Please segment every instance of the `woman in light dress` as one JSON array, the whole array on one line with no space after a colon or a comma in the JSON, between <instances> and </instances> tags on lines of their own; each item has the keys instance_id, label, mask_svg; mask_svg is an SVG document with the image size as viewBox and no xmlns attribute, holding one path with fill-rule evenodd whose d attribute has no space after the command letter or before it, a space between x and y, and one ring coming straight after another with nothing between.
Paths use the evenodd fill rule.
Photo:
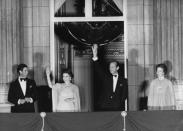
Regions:
<instances>
[{"instance_id":1,"label":"woman in light dress","mask_svg":"<svg viewBox=\"0 0 183 131\"><path fill-rule=\"evenodd\" d=\"M62 72L63 75L62 75L64 83L57 83L55 84L51 82L50 77L51 72L49 67L47 67L46 70L46 74L49 87L53 90L57 91L57 99L56 112L76 112L80 111L80 101L79 90L78 86L72 83L71 82L73 75L71 71L67 69Z\"/></svg>"},{"instance_id":2,"label":"woman in light dress","mask_svg":"<svg viewBox=\"0 0 183 131\"><path fill-rule=\"evenodd\" d=\"M165 77L167 70L166 65L164 64L159 64L156 66L156 70L157 78L153 80L152 81L149 88L148 99L148 110L175 110L175 95L173 86L171 81L166 78Z\"/></svg>"}]
</instances>

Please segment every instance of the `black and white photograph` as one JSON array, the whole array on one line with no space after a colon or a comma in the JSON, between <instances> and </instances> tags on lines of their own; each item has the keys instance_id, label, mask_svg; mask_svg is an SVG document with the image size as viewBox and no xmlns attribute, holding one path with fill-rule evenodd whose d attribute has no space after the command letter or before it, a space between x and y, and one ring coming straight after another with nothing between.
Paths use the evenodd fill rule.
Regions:
<instances>
[{"instance_id":1,"label":"black and white photograph","mask_svg":"<svg viewBox=\"0 0 183 131\"><path fill-rule=\"evenodd\" d=\"M0 56L1 60L0 69L0 130L4 131L113 131L182 131L183 109L183 0L0 0Z\"/></svg>"}]
</instances>

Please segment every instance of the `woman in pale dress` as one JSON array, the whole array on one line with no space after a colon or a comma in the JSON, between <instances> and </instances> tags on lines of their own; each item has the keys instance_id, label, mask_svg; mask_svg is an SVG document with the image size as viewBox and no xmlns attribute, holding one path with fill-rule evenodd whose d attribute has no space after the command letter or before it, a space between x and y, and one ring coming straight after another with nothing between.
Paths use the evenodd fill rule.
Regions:
<instances>
[{"instance_id":1,"label":"woman in pale dress","mask_svg":"<svg viewBox=\"0 0 183 131\"><path fill-rule=\"evenodd\" d=\"M171 81L166 78L165 77L167 69L165 64L159 64L156 66L156 70L157 78L153 80L152 81L149 88L148 97L148 110L174 110L175 108L175 95L173 86Z\"/></svg>"},{"instance_id":2,"label":"woman in pale dress","mask_svg":"<svg viewBox=\"0 0 183 131\"><path fill-rule=\"evenodd\" d=\"M47 67L46 70L46 74L49 87L53 89L51 90L56 90L57 92L57 99L56 112L76 112L80 111L80 101L79 90L78 86L72 83L71 82L73 75L71 71L67 69L62 72L62 75L64 83L57 83L55 84L51 82L50 77L51 72L49 67Z\"/></svg>"}]
</instances>

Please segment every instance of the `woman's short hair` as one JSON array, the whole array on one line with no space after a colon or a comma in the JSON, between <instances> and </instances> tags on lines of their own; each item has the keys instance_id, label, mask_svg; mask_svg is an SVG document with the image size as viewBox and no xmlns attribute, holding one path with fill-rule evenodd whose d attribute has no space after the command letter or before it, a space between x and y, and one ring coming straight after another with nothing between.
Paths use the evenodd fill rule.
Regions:
<instances>
[{"instance_id":1,"label":"woman's short hair","mask_svg":"<svg viewBox=\"0 0 183 131\"><path fill-rule=\"evenodd\" d=\"M17 72L19 75L19 71L23 71L24 68L27 67L25 68L29 67L25 64L19 64L17 68Z\"/></svg>"},{"instance_id":2,"label":"woman's short hair","mask_svg":"<svg viewBox=\"0 0 183 131\"><path fill-rule=\"evenodd\" d=\"M62 72L62 77L64 73L70 74L69 75L72 79L74 76L71 70L69 69L64 69Z\"/></svg>"},{"instance_id":3,"label":"woman's short hair","mask_svg":"<svg viewBox=\"0 0 183 131\"><path fill-rule=\"evenodd\" d=\"M167 75L167 66L166 65L161 63L161 64L156 65L156 72L158 68L162 68L165 75L166 73Z\"/></svg>"}]
</instances>

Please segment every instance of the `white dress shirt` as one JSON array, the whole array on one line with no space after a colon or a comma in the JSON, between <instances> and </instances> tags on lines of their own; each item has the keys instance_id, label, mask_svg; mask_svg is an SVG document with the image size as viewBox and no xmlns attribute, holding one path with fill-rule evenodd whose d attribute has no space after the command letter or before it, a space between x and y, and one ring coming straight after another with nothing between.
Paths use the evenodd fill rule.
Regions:
<instances>
[{"instance_id":1,"label":"white dress shirt","mask_svg":"<svg viewBox=\"0 0 183 131\"><path fill-rule=\"evenodd\" d=\"M22 80L21 82L20 78L19 76L19 81L22 91L25 97L26 89L26 81Z\"/></svg>"},{"instance_id":2,"label":"white dress shirt","mask_svg":"<svg viewBox=\"0 0 183 131\"><path fill-rule=\"evenodd\" d=\"M25 97L26 91L26 87L27 81L23 80L20 80L20 76L19 79L18 79L23 93ZM33 103L33 99L30 97L29 103ZM18 101L18 104L20 104L20 98ZM29 98L28 97L28 99L29 99Z\"/></svg>"},{"instance_id":3,"label":"white dress shirt","mask_svg":"<svg viewBox=\"0 0 183 131\"><path fill-rule=\"evenodd\" d=\"M118 78L118 74L114 75L113 76L113 92L115 92L116 87Z\"/></svg>"}]
</instances>

